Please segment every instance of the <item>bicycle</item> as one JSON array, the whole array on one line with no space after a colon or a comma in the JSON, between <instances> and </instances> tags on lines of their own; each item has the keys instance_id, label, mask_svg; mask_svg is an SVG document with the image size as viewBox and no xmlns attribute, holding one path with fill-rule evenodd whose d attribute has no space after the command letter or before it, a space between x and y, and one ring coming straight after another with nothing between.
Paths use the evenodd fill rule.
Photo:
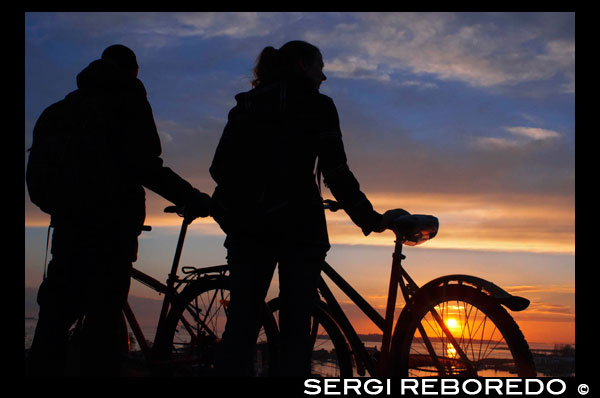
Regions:
<instances>
[{"instance_id":1,"label":"bicycle","mask_svg":"<svg viewBox=\"0 0 600 398\"><path fill-rule=\"evenodd\" d=\"M504 307L514 311L522 311L528 307L530 300L510 294L494 284L481 278L467 275L450 275L439 277L419 287L400 263L407 257L401 253L403 244L414 246L433 238L437 234L438 222L435 217L422 215L408 215L397 218L393 229L396 236L385 317L380 314L325 261L322 270L337 287L346 294L373 323L383 332L380 351L373 353L367 349L322 276L319 282L319 299L315 305L311 331L314 344L331 341L332 350L313 350L312 369L314 375L352 377L355 369L362 377L368 372L371 377L432 377L464 376L472 377L501 374L505 376L536 377L536 370L528 344L519 327ZM394 329L393 325L398 286L406 303L399 315ZM279 308L278 297L267 302L275 314ZM329 209L335 212L339 207L335 201L326 201Z\"/></svg>"},{"instance_id":2,"label":"bicycle","mask_svg":"<svg viewBox=\"0 0 600 398\"><path fill-rule=\"evenodd\" d=\"M494 284L481 278L467 275L450 275L438 277L419 288L400 262L406 258L402 253L403 245L417 246L437 235L438 223L434 216L410 215L397 218L394 230L396 236L385 317L381 315L325 261L322 272L358 306L361 311L383 332L381 349L376 352L369 352L322 276L319 282L319 296L313 311L311 333L313 343L312 370L315 375L352 377L355 369L358 375L364 376L366 372L373 377L402 376L459 376L512 375L523 377L533 377L537 374L529 347L519 327L504 307L512 311L522 311L528 307L530 300L510 294ZM227 316L226 311L211 311L212 306L217 300L226 307L228 292L227 265L204 268L184 267L184 272L194 280L177 296L165 322L166 335L160 340L167 344L173 342L172 352L201 368L211 366L211 356L223 330L226 317L216 321L209 332L208 325L197 323L195 333L190 333L190 321L185 321L185 313L190 312L192 321L200 313L210 313L219 318ZM279 298L273 298L266 303L262 316L264 335L257 344L257 375L272 375L277 367L278 331L276 320L279 307ZM394 329L393 325L398 286L405 301ZM183 334L189 350L177 350L177 342ZM334 212L340 208L335 201L325 201L325 207ZM204 295L209 299L200 307L198 297ZM187 357L183 352L194 353Z\"/></svg>"}]
</instances>

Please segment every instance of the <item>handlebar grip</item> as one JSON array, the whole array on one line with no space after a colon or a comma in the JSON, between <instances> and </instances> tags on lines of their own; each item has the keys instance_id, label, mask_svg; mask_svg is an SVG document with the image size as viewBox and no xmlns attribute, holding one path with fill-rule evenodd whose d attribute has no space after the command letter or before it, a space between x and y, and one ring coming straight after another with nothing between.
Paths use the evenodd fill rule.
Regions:
<instances>
[{"instance_id":1,"label":"handlebar grip","mask_svg":"<svg viewBox=\"0 0 600 398\"><path fill-rule=\"evenodd\" d=\"M325 209L329 209L330 211L335 212L342 208L340 204L336 201L328 199L324 200L323 201L323 205Z\"/></svg>"},{"instance_id":2,"label":"handlebar grip","mask_svg":"<svg viewBox=\"0 0 600 398\"><path fill-rule=\"evenodd\" d=\"M184 217L184 208L183 206L179 206L173 205L171 206L167 206L164 210L165 213L173 213L179 215L180 217Z\"/></svg>"},{"instance_id":3,"label":"handlebar grip","mask_svg":"<svg viewBox=\"0 0 600 398\"><path fill-rule=\"evenodd\" d=\"M179 206L171 205L173 206L167 206L164 210L165 213L178 213L178 210L181 210L177 207Z\"/></svg>"}]
</instances>

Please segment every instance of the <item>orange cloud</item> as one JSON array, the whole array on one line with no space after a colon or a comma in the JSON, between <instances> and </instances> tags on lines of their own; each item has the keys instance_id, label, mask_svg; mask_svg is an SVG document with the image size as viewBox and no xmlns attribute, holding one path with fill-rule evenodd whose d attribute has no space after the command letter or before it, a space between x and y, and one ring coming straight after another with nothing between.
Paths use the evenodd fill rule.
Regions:
<instances>
[{"instance_id":1,"label":"orange cloud","mask_svg":"<svg viewBox=\"0 0 600 398\"><path fill-rule=\"evenodd\" d=\"M368 196L379 213L392 208L401 207L414 214L432 214L440 219L440 229L436 238L424 244L429 248L449 249L537 252L560 253L574 253L574 201L572 197L554 196L506 195L422 194L416 193L375 193ZM327 212L328 226L331 243L339 244L390 246L395 238L391 232L375 233L365 237L342 210L335 213ZM177 226L181 224L181 219L177 215L163 213L163 209L171 203L148 191L146 224L156 227ZM26 200L25 226L48 226L48 216L42 213ZM202 234L219 235L224 234L211 218L195 220L192 229Z\"/></svg>"},{"instance_id":2,"label":"orange cloud","mask_svg":"<svg viewBox=\"0 0 600 398\"><path fill-rule=\"evenodd\" d=\"M425 244L430 248L537 252L574 253L574 207L572 198L553 196L503 195L462 195L456 194L422 195L417 193L397 194L380 194L368 195L374 206L380 213L386 209L401 207L414 214L432 214L440 219L440 230L436 238ZM390 245L394 238L390 232L364 237L343 212L327 213L329 231L332 243L347 244Z\"/></svg>"}]
</instances>

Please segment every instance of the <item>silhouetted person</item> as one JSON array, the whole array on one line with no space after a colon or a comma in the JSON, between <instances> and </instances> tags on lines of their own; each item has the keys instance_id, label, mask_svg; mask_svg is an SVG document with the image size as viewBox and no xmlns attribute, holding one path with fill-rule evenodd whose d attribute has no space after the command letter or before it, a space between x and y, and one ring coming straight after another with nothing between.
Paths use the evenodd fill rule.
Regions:
<instances>
[{"instance_id":1,"label":"silhouetted person","mask_svg":"<svg viewBox=\"0 0 600 398\"><path fill-rule=\"evenodd\" d=\"M283 376L308 376L310 372L311 343L310 338L310 311L317 294L317 284L320 267L330 247L318 175L322 173L324 181L353 222L367 235L373 231L382 232L393 218L407 213L402 209L391 210L382 215L375 211L348 167L340 130L337 110L331 98L319 93L319 87L324 80L322 55L317 47L303 41L290 41L280 48L266 47L259 56L254 71L253 89L236 95L237 104L230 112L210 170L217 186L213 194L213 207L211 214L227 234L225 244L231 276L231 295L228 310L228 318L217 361L218 375L252 375L252 359L258 331L260 304L264 300L277 264L279 275L281 353L279 374Z\"/></svg>"},{"instance_id":2,"label":"silhouetted person","mask_svg":"<svg viewBox=\"0 0 600 398\"><path fill-rule=\"evenodd\" d=\"M145 186L178 206L183 205L188 216L203 217L208 215L210 196L200 192L162 163L161 146L150 105L142 82L137 79L138 67L135 53L123 45L114 45L105 49L100 59L94 61L77 75L77 89L46 109L39 118L34 129L34 147L37 137L50 134L68 134L72 144L70 159L65 166L74 183L61 192L61 199L44 210L50 213L53 227L51 258L47 276L39 288L38 301L40 308L39 317L27 364L28 376L59 376L64 374L69 328L81 315L85 315L81 337L81 374L87 376L119 376L120 361L119 350L122 343L117 332L122 324L122 308L128 296L132 263L137 259L138 240L145 218ZM27 175L32 201L45 192L32 192L30 183L39 178L31 166L36 160L32 146Z\"/></svg>"}]
</instances>

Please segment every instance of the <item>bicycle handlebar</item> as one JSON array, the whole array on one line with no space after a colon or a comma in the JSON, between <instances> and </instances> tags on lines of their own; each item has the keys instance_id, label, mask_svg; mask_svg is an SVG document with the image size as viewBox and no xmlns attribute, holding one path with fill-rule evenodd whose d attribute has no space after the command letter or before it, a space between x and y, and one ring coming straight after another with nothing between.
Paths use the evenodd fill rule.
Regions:
<instances>
[{"instance_id":1,"label":"bicycle handlebar","mask_svg":"<svg viewBox=\"0 0 600 398\"><path fill-rule=\"evenodd\" d=\"M436 236L439 228L439 222L437 218L430 215L413 214L398 217L394 220L392 229L398 238L405 244L411 246L418 245ZM337 201L326 199L323 203L324 208L334 212L342 208ZM165 213L177 213L180 217L184 217L184 208L180 206L171 205L173 206L167 206L164 210Z\"/></svg>"},{"instance_id":2,"label":"bicycle handlebar","mask_svg":"<svg viewBox=\"0 0 600 398\"><path fill-rule=\"evenodd\" d=\"M325 200L323 200L323 204L324 208L329 210L333 212L335 212L343 207L336 201L328 199Z\"/></svg>"},{"instance_id":3,"label":"bicycle handlebar","mask_svg":"<svg viewBox=\"0 0 600 398\"><path fill-rule=\"evenodd\" d=\"M167 206L164 210L165 213L175 213L183 217L183 207L173 205L171 206Z\"/></svg>"},{"instance_id":4,"label":"bicycle handlebar","mask_svg":"<svg viewBox=\"0 0 600 398\"><path fill-rule=\"evenodd\" d=\"M393 227L391 229L402 243L411 246L418 245L436 236L439 228L439 222L437 218L430 215L411 214L397 217L393 222ZM324 199L323 204L324 208L334 212L342 208L338 202L330 199Z\"/></svg>"}]
</instances>

